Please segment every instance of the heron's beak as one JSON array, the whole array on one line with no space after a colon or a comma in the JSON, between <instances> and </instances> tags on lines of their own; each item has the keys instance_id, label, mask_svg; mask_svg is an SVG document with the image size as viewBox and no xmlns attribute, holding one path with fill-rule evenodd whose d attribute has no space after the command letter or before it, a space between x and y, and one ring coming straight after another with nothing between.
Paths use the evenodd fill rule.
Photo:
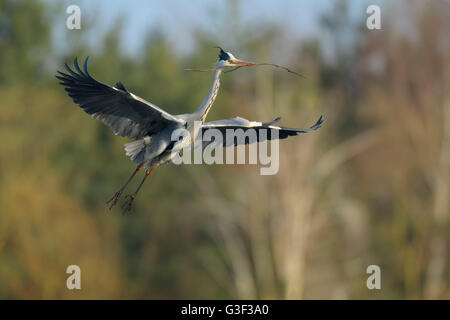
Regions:
<instances>
[{"instance_id":1,"label":"heron's beak","mask_svg":"<svg viewBox=\"0 0 450 320\"><path fill-rule=\"evenodd\" d=\"M256 66L256 64L252 62L236 59L237 60L234 60L230 61L230 63L238 67L247 66Z\"/></svg>"}]
</instances>

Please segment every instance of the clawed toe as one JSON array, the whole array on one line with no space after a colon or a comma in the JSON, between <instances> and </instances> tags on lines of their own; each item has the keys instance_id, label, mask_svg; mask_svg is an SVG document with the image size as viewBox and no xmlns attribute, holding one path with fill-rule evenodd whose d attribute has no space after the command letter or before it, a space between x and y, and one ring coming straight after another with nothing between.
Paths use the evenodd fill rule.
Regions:
<instances>
[{"instance_id":1,"label":"clawed toe","mask_svg":"<svg viewBox=\"0 0 450 320\"><path fill-rule=\"evenodd\" d=\"M123 203L122 209L125 211L123 212L129 211L131 210L132 204L135 198L136 198L136 194L131 194L133 195L126 195L124 205Z\"/></svg>"},{"instance_id":2,"label":"clawed toe","mask_svg":"<svg viewBox=\"0 0 450 320\"><path fill-rule=\"evenodd\" d=\"M107 205L108 203L112 202L110 206L109 205L109 210L111 210L117 203L122 193L122 191L119 191L115 193L111 199L106 202Z\"/></svg>"}]
</instances>

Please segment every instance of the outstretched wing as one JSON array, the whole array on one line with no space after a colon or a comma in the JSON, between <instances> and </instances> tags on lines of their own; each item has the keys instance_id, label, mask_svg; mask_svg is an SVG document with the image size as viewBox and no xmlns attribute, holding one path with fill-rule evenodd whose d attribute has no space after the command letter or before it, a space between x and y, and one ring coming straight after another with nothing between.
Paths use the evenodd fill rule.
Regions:
<instances>
[{"instance_id":1,"label":"outstretched wing","mask_svg":"<svg viewBox=\"0 0 450 320\"><path fill-rule=\"evenodd\" d=\"M281 119L277 118L270 122L262 122L250 121L246 119L238 117L225 120L221 120L204 123L202 126L202 136L210 129L216 129L220 131L222 138L222 145L225 147L241 145L246 144L250 144L267 140L277 139L284 139L290 136L296 135L299 133L304 133L319 129L323 122L323 118L321 115L317 122L309 128L302 129L282 127L274 125L276 123ZM211 141L203 141L203 148L216 141L212 138ZM210 135L214 138L214 133ZM227 132L228 129L232 129L231 130Z\"/></svg>"},{"instance_id":2,"label":"outstretched wing","mask_svg":"<svg viewBox=\"0 0 450 320\"><path fill-rule=\"evenodd\" d=\"M65 63L66 73L58 71L56 78L60 80L60 84L64 86L69 95L82 109L93 117L101 121L112 129L116 135L125 136L134 139L141 138L147 135L151 135L169 126L176 126L183 125L184 121L175 117L151 103L129 92L121 83L117 83L115 87L107 85L96 80L90 76L87 70L87 66L88 58L86 58L83 68L84 72L80 69L76 57L74 63L74 71Z\"/></svg>"}]
</instances>

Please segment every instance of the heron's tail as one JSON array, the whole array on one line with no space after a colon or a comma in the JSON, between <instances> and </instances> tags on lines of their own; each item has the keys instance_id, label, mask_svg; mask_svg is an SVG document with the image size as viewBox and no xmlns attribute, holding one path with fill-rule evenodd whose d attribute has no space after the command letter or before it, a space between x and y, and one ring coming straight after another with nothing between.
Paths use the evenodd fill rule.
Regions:
<instances>
[{"instance_id":1,"label":"heron's tail","mask_svg":"<svg viewBox=\"0 0 450 320\"><path fill-rule=\"evenodd\" d=\"M139 140L134 141L126 143L125 144L125 148L126 156L130 156L131 160L137 163L142 163L140 162L144 161L144 157L146 150L146 142L143 138Z\"/></svg>"}]
</instances>

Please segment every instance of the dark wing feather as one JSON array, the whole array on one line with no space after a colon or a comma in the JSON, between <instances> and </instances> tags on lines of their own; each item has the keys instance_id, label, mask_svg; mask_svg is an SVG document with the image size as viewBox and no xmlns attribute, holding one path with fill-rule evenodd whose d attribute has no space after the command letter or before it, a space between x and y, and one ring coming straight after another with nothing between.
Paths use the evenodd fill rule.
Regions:
<instances>
[{"instance_id":1,"label":"dark wing feather","mask_svg":"<svg viewBox=\"0 0 450 320\"><path fill-rule=\"evenodd\" d=\"M284 139L290 136L294 136L300 133L304 133L319 129L324 121L322 115L313 126L305 129L281 127L272 125L281 119L277 118L273 121L264 123L260 122L254 122L241 118L235 118L204 123L202 127L202 135L209 129L216 129L220 131L222 135L223 143L224 147L234 146L246 144L250 144L267 140L271 140L277 138L275 131L278 135L278 139ZM236 137L231 141L227 141L227 129L237 130L241 130L245 133L249 133L248 130L254 130L255 134L253 135L247 134L244 139L239 139ZM203 144L203 148L214 142L214 140L209 142L204 140Z\"/></svg>"},{"instance_id":2,"label":"dark wing feather","mask_svg":"<svg viewBox=\"0 0 450 320\"><path fill-rule=\"evenodd\" d=\"M125 136L134 139L141 138L147 135L151 135L169 126L183 125L184 121L176 118L160 108L129 92L119 81L115 87L107 85L96 80L90 76L87 70L87 64L88 58L86 58L82 71L79 66L76 58L74 59L74 71L65 63L66 73L59 71L56 77L65 88L69 95L82 109L93 117L101 121L112 129L116 135Z\"/></svg>"}]
</instances>

